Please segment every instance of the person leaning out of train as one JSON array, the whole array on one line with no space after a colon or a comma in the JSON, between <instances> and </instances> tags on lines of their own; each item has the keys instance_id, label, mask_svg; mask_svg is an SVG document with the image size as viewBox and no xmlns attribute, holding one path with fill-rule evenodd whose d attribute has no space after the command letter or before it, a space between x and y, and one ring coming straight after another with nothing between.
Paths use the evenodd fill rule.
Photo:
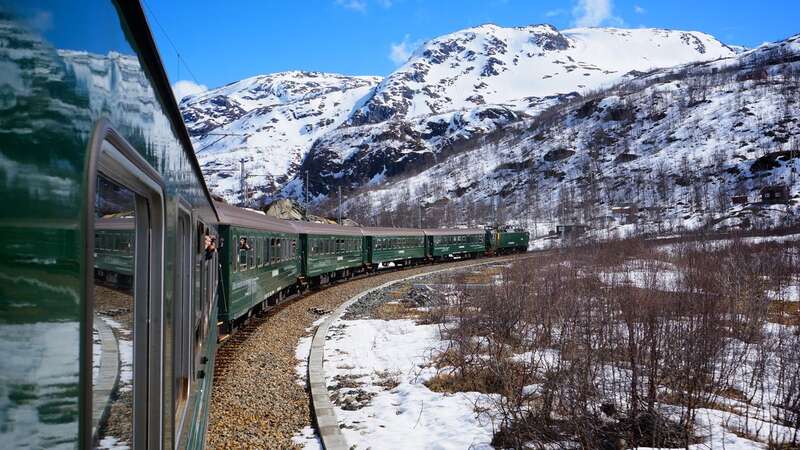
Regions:
<instances>
[{"instance_id":1,"label":"person leaning out of train","mask_svg":"<svg viewBox=\"0 0 800 450\"><path fill-rule=\"evenodd\" d=\"M204 238L205 250L205 259L207 260L212 258L214 254L217 250L216 243L216 237L205 234Z\"/></svg>"},{"instance_id":2,"label":"person leaning out of train","mask_svg":"<svg viewBox=\"0 0 800 450\"><path fill-rule=\"evenodd\" d=\"M241 237L239 241L239 250L251 250L251 247L248 242L246 237Z\"/></svg>"}]
</instances>

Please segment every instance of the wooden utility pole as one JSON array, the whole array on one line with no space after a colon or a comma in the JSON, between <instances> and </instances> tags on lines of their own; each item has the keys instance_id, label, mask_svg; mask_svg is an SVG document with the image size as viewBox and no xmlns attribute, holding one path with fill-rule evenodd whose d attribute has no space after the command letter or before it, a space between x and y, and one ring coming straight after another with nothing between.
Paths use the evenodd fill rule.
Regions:
<instances>
[{"instance_id":1,"label":"wooden utility pole","mask_svg":"<svg viewBox=\"0 0 800 450\"><path fill-rule=\"evenodd\" d=\"M342 225L342 189L340 185L338 188L339 205L338 208L338 221L339 225Z\"/></svg>"}]
</instances>

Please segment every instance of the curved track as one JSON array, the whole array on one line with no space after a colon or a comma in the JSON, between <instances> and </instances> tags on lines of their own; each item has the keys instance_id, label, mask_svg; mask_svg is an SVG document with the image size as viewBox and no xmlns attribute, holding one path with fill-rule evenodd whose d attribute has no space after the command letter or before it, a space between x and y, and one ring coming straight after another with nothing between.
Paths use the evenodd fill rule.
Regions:
<instances>
[{"instance_id":1,"label":"curved track","mask_svg":"<svg viewBox=\"0 0 800 450\"><path fill-rule=\"evenodd\" d=\"M510 259L515 257L498 257L422 266L377 274L373 276L356 278L296 298L253 319L221 346L219 357L219 378L215 377L209 423L208 444L210 448L268 448L283 449L295 447L291 437L300 430L313 424L308 387L300 383L295 368L298 362L295 352L299 339L310 334L308 330L316 320L361 292L389 282L420 274L478 264L483 264Z\"/></svg>"}]
</instances>

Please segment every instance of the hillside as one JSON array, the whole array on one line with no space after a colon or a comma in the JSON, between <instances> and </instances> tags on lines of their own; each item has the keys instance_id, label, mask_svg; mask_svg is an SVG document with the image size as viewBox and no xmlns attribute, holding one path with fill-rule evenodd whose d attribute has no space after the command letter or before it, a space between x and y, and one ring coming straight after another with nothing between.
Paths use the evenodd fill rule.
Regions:
<instances>
[{"instance_id":1,"label":"hillside","mask_svg":"<svg viewBox=\"0 0 800 450\"><path fill-rule=\"evenodd\" d=\"M240 181L240 160L245 159L250 177L246 180L256 193L272 193L294 175L307 150L315 140L343 123L358 100L365 96L381 78L375 77L358 77L312 72L287 72L253 77L206 92L200 95L184 98L180 105L210 189L230 201L238 201Z\"/></svg>"},{"instance_id":2,"label":"hillside","mask_svg":"<svg viewBox=\"0 0 800 450\"><path fill-rule=\"evenodd\" d=\"M556 223L581 223L602 231L677 231L684 228L739 226L772 226L796 220L798 211L800 148L800 34L778 43L765 45L731 58L652 71L603 90L562 102L534 117L514 122L485 142L474 142L471 147L412 176L404 177L351 199L348 205L355 218L382 216L375 211L397 211L383 214L381 221L398 221L414 212L421 201L427 223L518 220L540 234L553 229ZM760 189L780 185L788 186L789 204L761 205Z\"/></svg>"},{"instance_id":3,"label":"hillside","mask_svg":"<svg viewBox=\"0 0 800 450\"><path fill-rule=\"evenodd\" d=\"M289 72L250 78L183 100L181 105L212 191L231 201L241 201L239 159L245 159L249 201L264 202L275 196L301 196L304 191L304 172L312 173L310 191L318 202L325 199L329 191L342 184L347 190L418 170L457 151L463 143L534 115L559 102L655 68L731 56L735 51L704 33L651 29L578 29L559 31L548 25L508 28L484 25L437 37L419 47L406 63L384 79L303 72Z\"/></svg>"}]
</instances>

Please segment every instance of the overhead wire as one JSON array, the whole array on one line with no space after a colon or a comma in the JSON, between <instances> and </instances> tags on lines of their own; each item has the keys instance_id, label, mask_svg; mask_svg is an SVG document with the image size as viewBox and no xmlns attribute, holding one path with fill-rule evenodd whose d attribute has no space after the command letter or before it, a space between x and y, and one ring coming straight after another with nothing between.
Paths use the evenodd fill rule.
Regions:
<instances>
[{"instance_id":1,"label":"overhead wire","mask_svg":"<svg viewBox=\"0 0 800 450\"><path fill-rule=\"evenodd\" d=\"M181 54L177 46L171 38L164 27L162 25L155 13L146 0L142 0L142 2L150 14L157 26L161 31L174 51L178 61L178 75L180 72L180 64L182 63L195 83L199 85L201 84L189 66L187 61Z\"/></svg>"}]
</instances>

